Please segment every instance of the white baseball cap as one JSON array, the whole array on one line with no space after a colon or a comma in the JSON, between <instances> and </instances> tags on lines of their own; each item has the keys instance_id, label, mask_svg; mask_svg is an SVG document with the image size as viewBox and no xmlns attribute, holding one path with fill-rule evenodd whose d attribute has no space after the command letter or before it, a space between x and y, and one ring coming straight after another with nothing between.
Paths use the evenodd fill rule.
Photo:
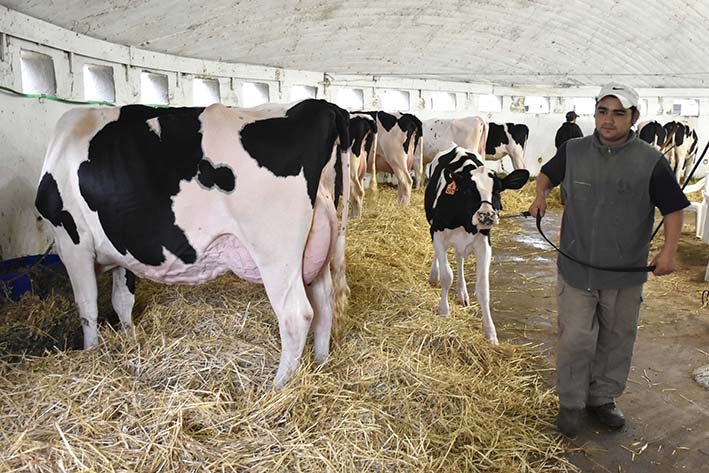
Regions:
<instances>
[{"instance_id":1,"label":"white baseball cap","mask_svg":"<svg viewBox=\"0 0 709 473\"><path fill-rule=\"evenodd\" d=\"M634 107L639 108L639 95L633 88L619 83L609 83L602 87L596 98L598 102L607 96L615 96L621 103L623 107L627 109L634 106Z\"/></svg>"}]
</instances>

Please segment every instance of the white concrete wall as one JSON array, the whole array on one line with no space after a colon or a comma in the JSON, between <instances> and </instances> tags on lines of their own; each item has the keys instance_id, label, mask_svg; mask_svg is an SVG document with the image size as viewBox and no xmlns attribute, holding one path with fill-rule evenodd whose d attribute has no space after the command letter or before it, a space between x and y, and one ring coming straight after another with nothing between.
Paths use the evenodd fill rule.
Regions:
<instances>
[{"instance_id":1,"label":"white concrete wall","mask_svg":"<svg viewBox=\"0 0 709 473\"><path fill-rule=\"evenodd\" d=\"M408 90L412 112L422 119L483 115L491 121L525 123L531 129L525 160L533 175L554 153L554 135L575 97L592 97L598 90L594 87L570 88L500 88L489 85L369 76L335 76L323 72L301 71L241 64L230 64L176 57L112 44L79 35L0 7L0 85L21 91L20 49L27 49L52 56L56 73L57 97L83 101L83 64L107 65L113 68L117 105L139 102L141 70L157 72L168 76L170 105L192 106L192 79L196 77L216 78L219 82L222 103L238 107L242 102L241 87L244 82L261 82L269 84L270 101L288 102L290 85L308 85L317 87L318 98L334 100L338 87L363 89L364 109L380 109L382 92L386 89ZM77 106L44 99L27 99L0 91L0 228L0 260L44 252L49 242L34 207L34 198L46 147L56 122L63 112ZM693 90L646 89L638 92L649 99L649 110L654 114L641 119L657 119L662 123L676 118L666 113L672 106L664 106L663 97L700 98L700 110L707 114L687 121L698 129L701 152L709 135L709 89ZM525 95L553 96L551 114L526 114L520 107ZM430 108L430 96L435 90L456 93L457 110L449 112L433 112ZM478 113L478 96L488 94L503 95L503 111L495 113ZM586 135L593 131L593 117L583 115L577 121ZM512 170L507 158L503 168ZM705 164L702 173L709 169Z\"/></svg>"}]
</instances>

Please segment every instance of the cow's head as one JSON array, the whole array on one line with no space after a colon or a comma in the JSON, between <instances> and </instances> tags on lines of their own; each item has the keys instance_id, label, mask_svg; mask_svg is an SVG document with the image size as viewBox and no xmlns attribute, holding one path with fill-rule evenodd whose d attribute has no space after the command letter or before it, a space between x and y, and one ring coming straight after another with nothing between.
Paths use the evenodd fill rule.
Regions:
<instances>
[{"instance_id":1,"label":"cow's head","mask_svg":"<svg viewBox=\"0 0 709 473\"><path fill-rule=\"evenodd\" d=\"M449 173L444 178L449 182L444 193L459 193L459 199L463 200L467 208L472 211L472 224L482 230L489 229L499 222L499 211L502 210L501 191L508 189L520 189L527 181L529 177L529 171L522 169L516 170L502 178L489 168L484 166L477 167L463 166L458 170Z\"/></svg>"}]
</instances>

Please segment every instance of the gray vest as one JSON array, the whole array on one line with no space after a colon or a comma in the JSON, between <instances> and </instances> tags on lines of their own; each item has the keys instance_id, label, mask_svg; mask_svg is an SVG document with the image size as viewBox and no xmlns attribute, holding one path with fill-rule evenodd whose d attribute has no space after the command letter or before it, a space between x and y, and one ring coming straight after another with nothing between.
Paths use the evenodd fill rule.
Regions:
<instances>
[{"instance_id":1,"label":"gray vest","mask_svg":"<svg viewBox=\"0 0 709 473\"><path fill-rule=\"evenodd\" d=\"M634 133L624 145L614 148L603 145L595 134L567 142L565 177L563 183L567 196L561 227L561 249L578 260L599 266L646 266L647 262L654 219L654 207L650 200L649 189L652 172L659 159L665 159L659 152L643 141L638 139ZM640 285L646 281L647 273L612 272L587 268L559 254L557 262L559 271L570 285L582 289L622 288Z\"/></svg>"}]
</instances>

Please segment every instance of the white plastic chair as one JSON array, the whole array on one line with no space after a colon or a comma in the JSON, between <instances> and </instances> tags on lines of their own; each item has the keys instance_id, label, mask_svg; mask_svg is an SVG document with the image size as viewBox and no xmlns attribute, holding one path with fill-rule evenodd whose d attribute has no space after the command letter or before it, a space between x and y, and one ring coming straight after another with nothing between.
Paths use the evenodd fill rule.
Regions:
<instances>
[{"instance_id":1,"label":"white plastic chair","mask_svg":"<svg viewBox=\"0 0 709 473\"><path fill-rule=\"evenodd\" d=\"M686 186L683 193L689 194L703 189L702 196L702 201L698 202L690 202L690 206L684 209L686 211L691 211L696 213L695 234L696 238L701 239L709 243L709 230L707 229L708 223L707 217L709 205L709 172L703 179L694 184Z\"/></svg>"},{"instance_id":2,"label":"white plastic chair","mask_svg":"<svg viewBox=\"0 0 709 473\"><path fill-rule=\"evenodd\" d=\"M692 185L687 185L684 191L687 194L703 189L701 202L690 202L690 206L685 209L687 211L692 211L696 212L696 230L695 234L697 238L702 239L705 243L709 243L709 172L703 179ZM709 282L709 264L708 262L704 279Z\"/></svg>"}]
</instances>

